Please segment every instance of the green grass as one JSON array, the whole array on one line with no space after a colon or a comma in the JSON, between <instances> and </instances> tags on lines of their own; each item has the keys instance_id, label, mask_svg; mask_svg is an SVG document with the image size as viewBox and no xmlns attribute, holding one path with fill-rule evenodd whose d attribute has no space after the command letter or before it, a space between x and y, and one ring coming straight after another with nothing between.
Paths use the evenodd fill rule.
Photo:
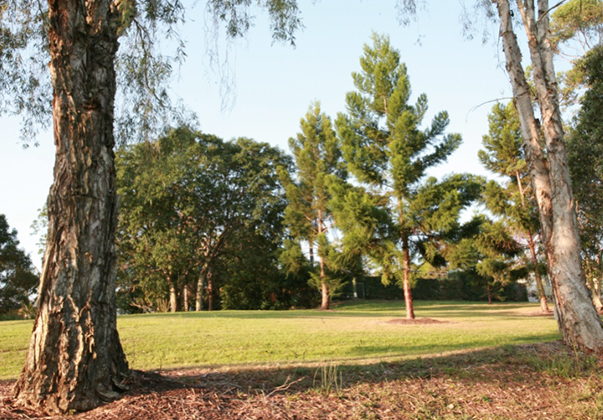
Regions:
<instances>
[{"instance_id":1,"label":"green grass","mask_svg":"<svg viewBox=\"0 0 603 420\"><path fill-rule=\"evenodd\" d=\"M416 302L415 312L418 318L433 318L446 323L419 325L390 324L386 321L404 316L404 304L398 301L376 302L342 303L332 311L324 312L312 310L280 311L226 311L195 313L132 315L118 317L118 327L123 345L131 367L135 369L160 369L197 366L298 362L303 363L339 360L408 357L470 349L555 340L560 339L553 317L527 316L538 311L538 304L486 304L451 302ZM23 364L32 326L32 321L0 321L0 379L17 378Z\"/></svg>"}]
</instances>

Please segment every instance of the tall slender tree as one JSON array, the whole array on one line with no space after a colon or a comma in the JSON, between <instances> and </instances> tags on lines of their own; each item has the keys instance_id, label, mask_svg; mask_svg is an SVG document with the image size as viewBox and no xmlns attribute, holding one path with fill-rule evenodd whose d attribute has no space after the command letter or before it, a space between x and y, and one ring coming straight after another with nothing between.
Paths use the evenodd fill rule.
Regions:
<instances>
[{"instance_id":1,"label":"tall slender tree","mask_svg":"<svg viewBox=\"0 0 603 420\"><path fill-rule=\"evenodd\" d=\"M336 122L339 135L342 139L342 149L349 170L379 205L387 209L391 217L389 238L381 244L378 259L386 280L391 277L401 280L405 294L406 318L415 318L411 288L411 267L413 242L428 243L438 232L444 231L456 225L460 211L474 199L479 188L475 188L472 177L454 175L439 182L434 178L427 178L428 169L446 161L449 156L462 142L460 134L445 134L449 120L447 112L437 113L429 127L420 129L428 107L426 94L420 95L414 105L410 103L411 89L405 65L400 60L400 53L392 47L387 37L373 34L373 46L365 45L363 55L360 60L361 73L351 73L357 90L346 95L347 114L340 114Z\"/></svg>"},{"instance_id":2,"label":"tall slender tree","mask_svg":"<svg viewBox=\"0 0 603 420\"><path fill-rule=\"evenodd\" d=\"M330 277L328 270L328 253L324 251L328 246L328 232L332 225L329 207L330 193L328 187L328 177L332 175L342 178L346 177L338 140L330 119L321 111L319 103L314 103L300 123L301 133L288 141L294 157L297 178L294 182L283 168L279 173L285 185L290 204L286 210L285 221L294 237L307 242L310 254L310 261L313 266L314 254L314 246L317 245L318 265L318 275L317 280L321 293L321 310L329 309L330 299L330 287L336 287L337 280Z\"/></svg>"},{"instance_id":3,"label":"tall slender tree","mask_svg":"<svg viewBox=\"0 0 603 420\"><path fill-rule=\"evenodd\" d=\"M489 116L489 134L483 136L482 141L484 148L478 152L479 159L483 166L494 174L505 178L505 184L501 185L496 181L490 181L485 189L483 199L488 209L495 215L502 218L507 226L516 233L523 236L526 240L533 273L539 295L541 311L545 313L549 312L548 304L543 282L539 268L538 250L535 238L539 231L537 211L533 196L526 165L521 146L521 136L519 120L514 105L510 103L506 106L499 104L494 106Z\"/></svg>"}]
</instances>

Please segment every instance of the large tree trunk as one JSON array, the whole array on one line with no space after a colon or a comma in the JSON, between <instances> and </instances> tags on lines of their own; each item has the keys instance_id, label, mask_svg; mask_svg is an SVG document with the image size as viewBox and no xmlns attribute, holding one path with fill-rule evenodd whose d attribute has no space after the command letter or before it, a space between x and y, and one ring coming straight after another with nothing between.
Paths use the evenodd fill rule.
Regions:
<instances>
[{"instance_id":1,"label":"large tree trunk","mask_svg":"<svg viewBox=\"0 0 603 420\"><path fill-rule=\"evenodd\" d=\"M496 0L507 67L513 89L514 100L520 119L523 138L523 145L538 204L547 261L559 317L558 321L565 341L583 350L603 354L603 325L592 303L586 285L580 262L580 245L563 137L555 77L552 61L552 53L548 39L548 1L538 1L539 17L536 19L533 0L518 3L528 38L547 154L545 160L538 139L538 126L534 114L524 70L521 63L521 54L511 22L509 0Z\"/></svg>"},{"instance_id":2,"label":"large tree trunk","mask_svg":"<svg viewBox=\"0 0 603 420\"><path fill-rule=\"evenodd\" d=\"M116 328L116 310L115 291L116 259L114 240L117 217L117 203L115 186L113 120L115 85L114 59L118 46L116 33L119 19L109 0L65 1L49 0L49 45L51 57L50 68L54 91L53 120L56 154L53 185L48 198L49 231L39 289L38 309L25 365L14 389L17 403L50 413L87 410L118 397L128 367Z\"/></svg>"}]
</instances>

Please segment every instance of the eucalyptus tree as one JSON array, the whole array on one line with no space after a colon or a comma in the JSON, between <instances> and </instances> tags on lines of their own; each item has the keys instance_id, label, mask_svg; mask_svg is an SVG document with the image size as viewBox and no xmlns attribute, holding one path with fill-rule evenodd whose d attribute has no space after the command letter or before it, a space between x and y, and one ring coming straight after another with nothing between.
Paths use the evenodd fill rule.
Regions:
<instances>
[{"instance_id":1,"label":"eucalyptus tree","mask_svg":"<svg viewBox=\"0 0 603 420\"><path fill-rule=\"evenodd\" d=\"M415 104L410 104L411 88L405 65L400 60L400 53L391 46L388 38L373 34L373 46L365 45L363 55L360 60L361 72L352 74L356 90L346 95L347 114L339 114L336 122L338 132L342 140L342 149L349 171L372 198L377 205L387 210L392 219L386 224L390 227L388 235L384 237L378 253L373 253L386 279L395 278L403 284L407 318L414 318L414 313L411 288L411 254L416 243L423 243L422 249L433 248L432 239L457 225L460 212L476 198L480 190L479 183L473 176L453 175L439 181L426 175L429 169L447 160L448 156L458 148L462 140L460 134L446 134L449 118L446 112L437 113L429 127L420 129L428 108L426 95L420 95Z\"/></svg>"},{"instance_id":2,"label":"eucalyptus tree","mask_svg":"<svg viewBox=\"0 0 603 420\"><path fill-rule=\"evenodd\" d=\"M314 266L314 248L317 244L318 266L318 276L315 280L321 292L321 310L329 309L330 297L330 289L337 287L337 281L328 274L328 232L333 227L329 207L330 195L328 185L330 174L343 179L346 175L338 140L329 117L322 113L319 103L314 103L300 122L301 132L295 137L289 139L289 145L294 157L296 180L292 179L287 171L280 169L280 176L285 186L289 203L285 215L285 222L296 241L305 241L308 245L311 265Z\"/></svg>"},{"instance_id":3,"label":"eucalyptus tree","mask_svg":"<svg viewBox=\"0 0 603 420\"><path fill-rule=\"evenodd\" d=\"M535 239L539 232L537 211L523 153L521 149L521 136L519 120L514 105L510 103L506 106L499 104L494 106L489 116L489 134L482 137L483 150L478 151L479 160L486 169L504 179L504 185L500 184L496 181L490 181L484 191L483 200L487 208L495 215L501 218L509 229L525 238L530 255L532 270L539 295L541 311L545 313L549 312L548 304L539 267L538 251Z\"/></svg>"},{"instance_id":4,"label":"eucalyptus tree","mask_svg":"<svg viewBox=\"0 0 603 420\"><path fill-rule=\"evenodd\" d=\"M573 206L573 195L564 140L564 130L559 100L559 91L553 62L554 52L550 29L550 14L562 1L551 5L548 0L477 0L475 5L489 17L498 18L500 38L506 62L506 68L512 87L514 104L518 112L522 135L522 144L539 211L539 216L549 275L553 286L559 325L564 341L586 351L603 354L603 324L594 307L585 280L581 264L580 240L576 216ZM532 70L531 75L540 118L537 119L532 100L531 90L522 61L522 53L514 26L514 16L519 17L527 39L527 48ZM402 13L416 13L416 0L402 1Z\"/></svg>"},{"instance_id":5,"label":"eucalyptus tree","mask_svg":"<svg viewBox=\"0 0 603 420\"><path fill-rule=\"evenodd\" d=\"M153 105L167 105L164 85L172 64L161 55L155 41L174 35L176 24L184 19L184 7L180 0L144 0L138 1L88 0L35 2L11 0L3 3L0 13L0 88L2 92L1 111L20 113L25 116L26 137L37 120L48 124L47 115L52 108L54 134L57 150L53 184L48 199L49 229L39 289L38 312L25 366L15 388L17 403L55 413L62 413L72 410L87 410L118 397L128 373L128 367L116 329L114 236L117 219L117 205L113 151L117 64L124 92L123 103L130 106L122 128L131 134L156 126ZM207 6L217 22L225 22L229 36L242 35L250 25L249 2L211 0ZM269 11L275 39L291 40L300 23L296 1L265 0L259 5Z\"/></svg>"}]
</instances>

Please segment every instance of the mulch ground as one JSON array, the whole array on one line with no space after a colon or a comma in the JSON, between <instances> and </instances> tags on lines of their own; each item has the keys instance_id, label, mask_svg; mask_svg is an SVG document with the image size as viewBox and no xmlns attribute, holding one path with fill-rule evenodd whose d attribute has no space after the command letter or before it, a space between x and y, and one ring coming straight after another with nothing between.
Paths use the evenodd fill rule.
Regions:
<instances>
[{"instance_id":1,"label":"mulch ground","mask_svg":"<svg viewBox=\"0 0 603 420\"><path fill-rule=\"evenodd\" d=\"M328 363L323 365L227 370L198 369L163 372L132 372L129 391L119 400L85 413L71 414L68 419L149 419L285 419L290 420L315 419L603 419L603 376L599 373L602 366L594 359L578 355L558 342L534 345L508 346L453 355L392 362L353 362L339 365ZM0 419L61 418L47 417L13 406L11 391L14 381L0 382Z\"/></svg>"}]
</instances>

